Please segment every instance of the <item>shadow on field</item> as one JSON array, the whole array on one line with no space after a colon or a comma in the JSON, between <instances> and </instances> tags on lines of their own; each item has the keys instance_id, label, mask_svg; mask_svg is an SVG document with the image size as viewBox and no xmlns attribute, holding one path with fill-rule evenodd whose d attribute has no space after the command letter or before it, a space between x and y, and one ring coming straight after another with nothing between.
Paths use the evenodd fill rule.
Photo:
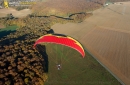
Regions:
<instances>
[{"instance_id":1,"label":"shadow on field","mask_svg":"<svg viewBox=\"0 0 130 85\"><path fill-rule=\"evenodd\" d=\"M5 36L11 33L15 32L17 31L13 31L9 30L10 31L0 31L0 39Z\"/></svg>"},{"instance_id":2,"label":"shadow on field","mask_svg":"<svg viewBox=\"0 0 130 85\"><path fill-rule=\"evenodd\" d=\"M44 63L45 61L44 66L45 64L44 70L47 74L48 72L48 67L49 65L48 56L46 52L46 47L47 46L38 44L37 46L36 44L36 49L37 49L44 59Z\"/></svg>"},{"instance_id":3,"label":"shadow on field","mask_svg":"<svg viewBox=\"0 0 130 85\"><path fill-rule=\"evenodd\" d=\"M47 74L48 72L49 64L47 52L46 54L46 46L44 45L38 44L37 43L36 48L40 54L41 54L44 59L44 67L45 65L44 70ZM51 29L46 33L51 34L55 33L54 32L54 31L55 30Z\"/></svg>"}]
</instances>

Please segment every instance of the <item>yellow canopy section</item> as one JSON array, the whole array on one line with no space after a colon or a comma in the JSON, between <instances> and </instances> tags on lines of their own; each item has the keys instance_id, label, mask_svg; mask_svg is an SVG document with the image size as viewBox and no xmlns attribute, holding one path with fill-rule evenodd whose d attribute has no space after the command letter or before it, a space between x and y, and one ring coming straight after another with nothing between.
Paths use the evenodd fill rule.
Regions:
<instances>
[{"instance_id":1,"label":"yellow canopy section","mask_svg":"<svg viewBox=\"0 0 130 85\"><path fill-rule=\"evenodd\" d=\"M10 7L8 5L8 1L6 0L4 0L4 7L6 8Z\"/></svg>"}]
</instances>

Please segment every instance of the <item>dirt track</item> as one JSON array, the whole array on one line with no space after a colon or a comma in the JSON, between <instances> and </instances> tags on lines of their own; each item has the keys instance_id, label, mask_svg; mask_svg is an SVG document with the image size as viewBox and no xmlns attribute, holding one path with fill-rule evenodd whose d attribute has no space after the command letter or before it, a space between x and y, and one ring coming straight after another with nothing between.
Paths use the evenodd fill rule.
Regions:
<instances>
[{"instance_id":1,"label":"dirt track","mask_svg":"<svg viewBox=\"0 0 130 85\"><path fill-rule=\"evenodd\" d=\"M130 16L129 18L130 12L129 10L130 6L130 2L123 2L123 4L112 4L107 7L99 9L93 12L94 14L93 16L85 20L84 22L76 24L74 23L60 24L56 24L51 28L54 29L55 34L56 33L61 33L65 34L70 35L79 40L93 55L97 57L97 59L101 62L109 69L120 79L127 85L130 85L130 63L129 64L130 56L129 58L130 52L130 44L129 46L130 40L130 26L129 21L130 23Z\"/></svg>"},{"instance_id":2,"label":"dirt track","mask_svg":"<svg viewBox=\"0 0 130 85\"><path fill-rule=\"evenodd\" d=\"M5 8L4 9L0 9L0 17L3 17L8 16L6 15L12 13L14 15L12 16L19 17L23 17L29 15L27 14L31 14L31 10L27 9L26 9L19 11L16 10L12 8L7 8L9 9Z\"/></svg>"}]
</instances>

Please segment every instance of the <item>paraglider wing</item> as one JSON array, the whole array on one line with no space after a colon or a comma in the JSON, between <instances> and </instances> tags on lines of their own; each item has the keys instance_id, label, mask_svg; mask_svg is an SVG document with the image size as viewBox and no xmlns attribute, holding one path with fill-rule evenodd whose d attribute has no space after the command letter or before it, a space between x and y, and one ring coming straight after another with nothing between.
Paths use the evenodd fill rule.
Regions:
<instances>
[{"instance_id":1,"label":"paraglider wing","mask_svg":"<svg viewBox=\"0 0 130 85\"><path fill-rule=\"evenodd\" d=\"M45 35L41 37L35 42L34 47L35 48L37 44L46 43L52 43L64 45L72 48L78 51L82 56L84 59L85 54L84 50L82 46L78 41L71 37L60 34L49 34Z\"/></svg>"}]
</instances>

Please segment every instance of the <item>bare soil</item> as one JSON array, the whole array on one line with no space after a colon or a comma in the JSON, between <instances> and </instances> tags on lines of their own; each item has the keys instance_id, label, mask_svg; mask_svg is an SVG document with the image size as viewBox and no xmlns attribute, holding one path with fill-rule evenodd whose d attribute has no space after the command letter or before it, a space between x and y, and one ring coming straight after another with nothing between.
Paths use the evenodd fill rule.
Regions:
<instances>
[{"instance_id":1,"label":"bare soil","mask_svg":"<svg viewBox=\"0 0 130 85\"><path fill-rule=\"evenodd\" d=\"M39 16L43 15L47 15L47 16L51 15L62 16L66 16L66 17L70 15L70 14L84 12L100 8L105 1L106 0L97 0L93 1L85 0L79 0L81 1L77 0L48 0L45 2L40 2L33 6L32 9L35 14L36 12L36 15L41 15ZM95 3L96 2L98 3Z\"/></svg>"},{"instance_id":2,"label":"bare soil","mask_svg":"<svg viewBox=\"0 0 130 85\"><path fill-rule=\"evenodd\" d=\"M129 47L130 39L130 33L129 33L118 31L101 28L96 28L96 29L91 32L91 33L87 35L82 39L83 43L91 52L93 54L100 60L102 60L101 62L105 64L108 68L120 78L127 85L129 84L130 72L129 74L130 68L130 61L129 63L130 57L129 58L130 52L130 45Z\"/></svg>"},{"instance_id":3,"label":"bare soil","mask_svg":"<svg viewBox=\"0 0 130 85\"><path fill-rule=\"evenodd\" d=\"M12 16L19 17L24 17L28 15L29 14L31 14L31 10L30 9L26 9L19 11L16 10L12 8L3 8L5 9L0 9L0 17L6 17L8 13L9 14L12 13L14 15Z\"/></svg>"},{"instance_id":4,"label":"bare soil","mask_svg":"<svg viewBox=\"0 0 130 85\"><path fill-rule=\"evenodd\" d=\"M129 46L130 40L130 26L129 21L130 23L130 16L129 18L130 12L129 10L130 6L130 2L121 2L124 3L119 5L115 4L110 4L109 6L101 8L95 11L93 11L93 16L92 16L88 18L83 22L75 24L75 23L60 24L56 24L52 26L52 29L54 29L54 32L57 33L61 33L69 35L75 38L81 42L97 59L101 62L110 70L122 81L127 85L130 85L130 62L129 63L130 57L129 58L130 52L130 44ZM118 3L120 3L119 1Z\"/></svg>"}]
</instances>

